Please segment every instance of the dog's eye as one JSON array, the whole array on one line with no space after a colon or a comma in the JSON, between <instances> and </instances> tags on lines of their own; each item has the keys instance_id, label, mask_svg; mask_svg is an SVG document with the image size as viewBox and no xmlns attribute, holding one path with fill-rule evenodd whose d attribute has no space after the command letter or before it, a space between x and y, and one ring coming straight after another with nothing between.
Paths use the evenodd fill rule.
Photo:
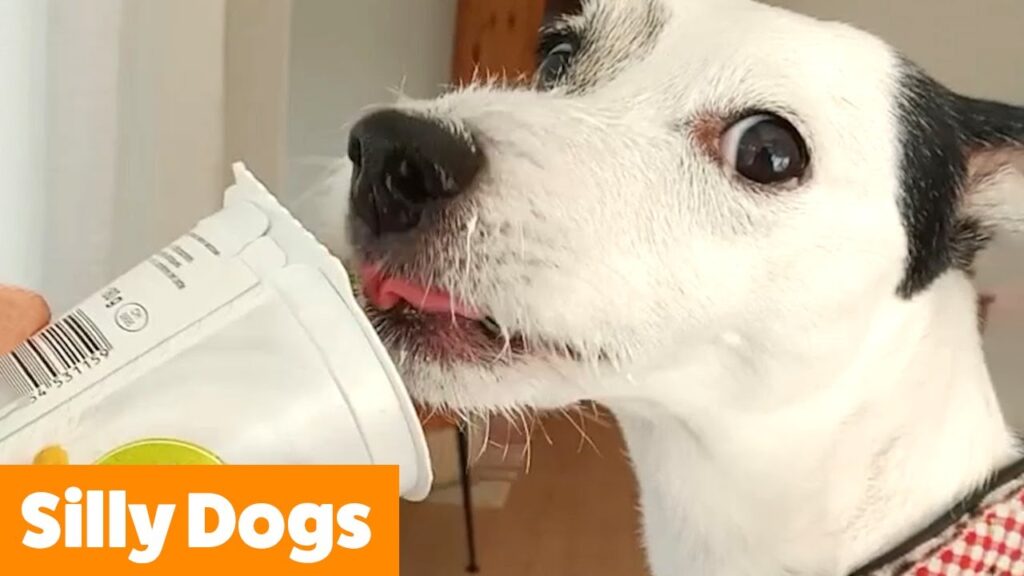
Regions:
<instances>
[{"instance_id":1,"label":"dog's eye","mask_svg":"<svg viewBox=\"0 0 1024 576\"><path fill-rule=\"evenodd\" d=\"M800 179L806 172L809 161L808 149L804 140L793 124L778 116L766 113L759 113L741 119L726 130L721 139L721 152L726 162L743 178L759 184L781 184Z\"/></svg>"},{"instance_id":2,"label":"dog's eye","mask_svg":"<svg viewBox=\"0 0 1024 576\"><path fill-rule=\"evenodd\" d=\"M566 40L556 45L545 52L537 73L537 79L539 86L543 89L549 89L553 87L565 77L572 59L576 51L576 47L573 42Z\"/></svg>"}]
</instances>

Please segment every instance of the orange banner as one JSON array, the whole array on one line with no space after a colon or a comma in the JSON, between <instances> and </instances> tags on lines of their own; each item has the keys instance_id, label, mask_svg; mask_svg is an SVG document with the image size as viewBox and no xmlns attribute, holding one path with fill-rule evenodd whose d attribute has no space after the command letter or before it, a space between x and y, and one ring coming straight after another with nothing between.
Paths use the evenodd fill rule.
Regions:
<instances>
[{"instance_id":1,"label":"orange banner","mask_svg":"<svg viewBox=\"0 0 1024 576\"><path fill-rule=\"evenodd\" d=\"M0 466L0 563L5 574L61 574L96 573L105 575L260 574L314 575L361 574L376 576L399 576L399 479L397 467L285 466Z\"/></svg>"}]
</instances>

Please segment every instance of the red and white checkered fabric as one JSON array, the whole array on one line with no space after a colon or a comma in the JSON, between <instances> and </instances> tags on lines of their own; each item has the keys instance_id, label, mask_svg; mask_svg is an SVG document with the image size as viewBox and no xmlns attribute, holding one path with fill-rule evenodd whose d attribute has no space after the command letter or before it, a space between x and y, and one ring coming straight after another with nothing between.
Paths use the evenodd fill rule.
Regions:
<instances>
[{"instance_id":1,"label":"red and white checkered fabric","mask_svg":"<svg viewBox=\"0 0 1024 576\"><path fill-rule=\"evenodd\" d=\"M908 573L913 576L974 576L979 575L1024 576L1024 494L1018 494L1013 502L1000 504L970 525L965 532L927 561L921 561Z\"/></svg>"},{"instance_id":2,"label":"red and white checkered fabric","mask_svg":"<svg viewBox=\"0 0 1024 576\"><path fill-rule=\"evenodd\" d=\"M988 495L977 509L969 511L934 537L920 544L909 553L881 568L868 573L872 576L1024 576L1024 481L1018 478Z\"/></svg>"}]
</instances>

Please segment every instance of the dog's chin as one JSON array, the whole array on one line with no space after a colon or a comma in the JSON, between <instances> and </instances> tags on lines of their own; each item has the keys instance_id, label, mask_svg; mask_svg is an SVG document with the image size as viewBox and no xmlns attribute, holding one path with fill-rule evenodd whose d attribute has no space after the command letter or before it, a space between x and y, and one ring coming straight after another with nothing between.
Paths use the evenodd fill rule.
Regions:
<instances>
[{"instance_id":1,"label":"dog's chin","mask_svg":"<svg viewBox=\"0 0 1024 576\"><path fill-rule=\"evenodd\" d=\"M577 353L567 347L539 341L532 341L518 334L505 332L491 323L451 314L426 314L405 305L382 311L367 304L366 312L396 363L407 387L416 402L429 408L462 412L483 412L530 409L542 410L563 408L584 399L577 383L583 380L574 376L585 371L585 365Z\"/></svg>"},{"instance_id":2,"label":"dog's chin","mask_svg":"<svg viewBox=\"0 0 1024 576\"><path fill-rule=\"evenodd\" d=\"M371 305L366 305L366 311L378 333L390 349L398 351L407 358L419 361L452 366L461 364L478 365L489 365L522 361L528 353L528 343L519 334L505 334L493 323L452 313L425 313L406 304L401 304L387 310L380 310Z\"/></svg>"}]
</instances>

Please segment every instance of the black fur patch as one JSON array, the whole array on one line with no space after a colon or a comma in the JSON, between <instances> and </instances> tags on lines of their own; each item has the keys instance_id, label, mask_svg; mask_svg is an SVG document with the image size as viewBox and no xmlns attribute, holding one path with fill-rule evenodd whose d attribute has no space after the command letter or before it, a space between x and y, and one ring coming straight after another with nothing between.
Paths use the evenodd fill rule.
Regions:
<instances>
[{"instance_id":1,"label":"black fur patch","mask_svg":"<svg viewBox=\"0 0 1024 576\"><path fill-rule=\"evenodd\" d=\"M898 110L902 152L900 209L907 232L909 246L905 276L897 292L905 298L910 298L926 288L943 273L952 268L969 270L976 255L991 238L985 224L966 216L961 209L967 181L969 155L989 149L1024 146L1024 109L992 102L962 97L950 91L911 64L906 64L903 70Z\"/></svg>"},{"instance_id":2,"label":"black fur patch","mask_svg":"<svg viewBox=\"0 0 1024 576\"><path fill-rule=\"evenodd\" d=\"M1024 108L996 102L963 97L958 97L958 120L964 131L965 142L970 152L980 149L1003 148L1024 149Z\"/></svg>"},{"instance_id":3,"label":"black fur patch","mask_svg":"<svg viewBox=\"0 0 1024 576\"><path fill-rule=\"evenodd\" d=\"M952 264L955 268L973 273L973 267L977 254L983 250L992 239L991 229L984 223L973 217L963 217L957 219L952 240Z\"/></svg>"},{"instance_id":4,"label":"black fur patch","mask_svg":"<svg viewBox=\"0 0 1024 576\"><path fill-rule=\"evenodd\" d=\"M907 268L898 292L906 299L926 288L952 265L954 250L952 244L961 192L967 176L967 165L958 128L955 123L954 101L946 89L915 68L908 66L904 76L898 111L901 131L902 164L901 168L902 192L900 209L908 236Z\"/></svg>"}]
</instances>

